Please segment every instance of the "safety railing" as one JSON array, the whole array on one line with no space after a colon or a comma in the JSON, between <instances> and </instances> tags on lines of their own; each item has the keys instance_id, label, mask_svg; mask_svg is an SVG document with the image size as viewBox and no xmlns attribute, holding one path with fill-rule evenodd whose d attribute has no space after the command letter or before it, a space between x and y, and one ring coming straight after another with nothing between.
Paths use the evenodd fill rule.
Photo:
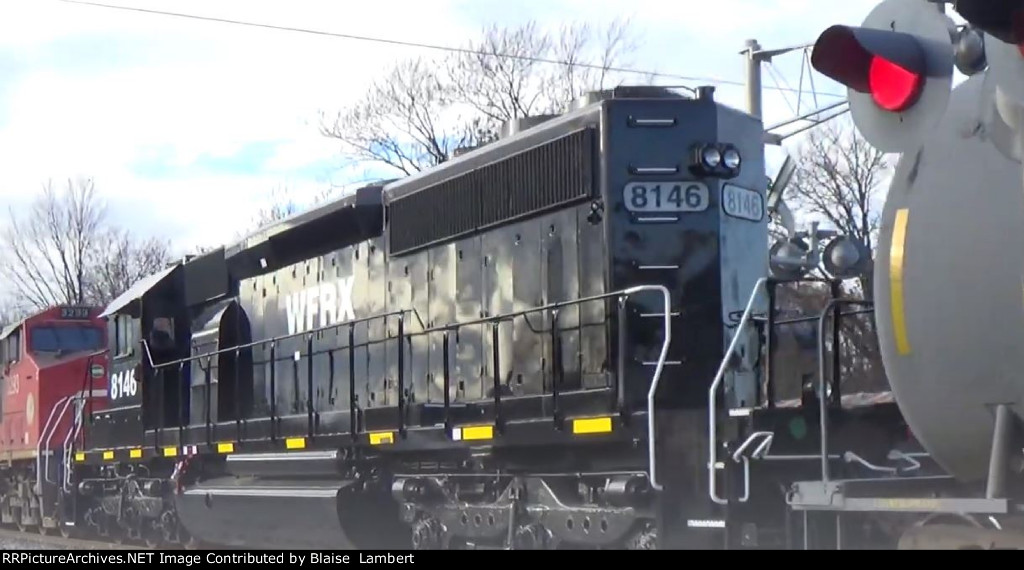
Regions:
<instances>
[{"instance_id":1,"label":"safety railing","mask_svg":"<svg viewBox=\"0 0 1024 570\"><path fill-rule=\"evenodd\" d=\"M105 353L105 349L90 354L86 361L81 390L59 399L50 410L48 417L41 431L36 447L36 463L37 485L41 493L43 478L49 483L57 483L49 478L49 460L52 440L70 405L74 402L83 404L94 397L102 397L105 393L94 393L91 386L92 366L95 358ZM76 408L76 414L69 429L69 434L74 430L76 438L78 431L74 428L74 424L81 425L80 415L82 409ZM70 451L66 445L62 445L65 455ZM66 437L62 444L68 443Z\"/></svg>"},{"instance_id":2,"label":"safety railing","mask_svg":"<svg viewBox=\"0 0 1024 570\"><path fill-rule=\"evenodd\" d=\"M821 446L820 458L822 473L822 481L827 482L829 479L829 475L828 414L830 396L826 388L828 381L825 371L826 354L825 331L826 322L833 309L842 306L852 306L873 307L874 303L870 301L847 299L831 299L821 312L818 323L818 391ZM833 358L837 365L834 370L838 371L839 355L838 335L834 335ZM840 379L833 376L832 381L837 388ZM833 317L837 322L840 315L836 313Z\"/></svg>"},{"instance_id":3,"label":"safety railing","mask_svg":"<svg viewBox=\"0 0 1024 570\"><path fill-rule=\"evenodd\" d=\"M57 484L58 480L50 477L49 465L52 452L51 444L59 426L67 415L69 409L75 409L71 424L61 446L63 451L62 464L63 487L67 489L67 478L70 474L70 459L73 452L73 447L83 420L83 414L86 402L94 398L105 396L105 392L101 391L86 392L82 391L61 398L54 404L40 434L36 447L36 490L41 497L44 492L43 482L51 484ZM46 511L45 501L40 500L40 515L45 517Z\"/></svg>"},{"instance_id":4,"label":"safety railing","mask_svg":"<svg viewBox=\"0 0 1024 570\"><path fill-rule=\"evenodd\" d=\"M87 403L92 401L93 399L105 396L106 392L101 390L97 391L94 390L89 392L89 397L75 402L76 407L73 418L73 424L65 436L63 447L64 452L63 457L64 477L63 488L67 493L72 491L73 478L72 459L74 453L75 445L85 422L85 411Z\"/></svg>"},{"instance_id":5,"label":"safety railing","mask_svg":"<svg viewBox=\"0 0 1024 570\"><path fill-rule=\"evenodd\" d=\"M708 406L708 442L709 454L708 459L709 493L711 500L718 504L728 504L728 500L719 496L717 481L718 459L717 426L718 390L723 381L731 359L737 348L745 328L752 319L753 308L760 294L766 291L766 285L770 279L762 277L756 282L742 315L736 326L734 334L709 389ZM745 484L749 486L749 475Z\"/></svg>"},{"instance_id":6,"label":"safety railing","mask_svg":"<svg viewBox=\"0 0 1024 570\"><path fill-rule=\"evenodd\" d=\"M204 397L206 410L205 427L208 436L212 429L211 406L212 370L211 366L202 367L202 361L226 354L233 353L237 363L243 350L269 346L269 362L274 363L270 368L270 414L272 430L277 418L276 385L277 345L284 341L306 337L308 355L313 354L313 340L316 335L348 327L350 347L354 349L360 346L354 343L356 325L393 317L399 319L399 338L404 327L404 314L411 313L423 324L415 310L398 310L328 325L307 331L282 335L159 363L154 361L148 342L144 339L140 340L148 367L156 373L177 367L179 380L187 386L191 386L191 378L184 377L185 365L198 362L204 371L205 389ZM181 442L188 419L184 413L185 399L190 396L187 391L183 394L179 390L176 427ZM309 425L313 424L312 388L313 368L312 358L308 358L307 376L310 384L307 388ZM160 406L160 416L155 431L158 442L164 429L163 407ZM241 423L240 402L236 397L236 425ZM350 350L350 370L355 370L355 350ZM354 385L350 385L350 404L354 408ZM401 394L403 369L399 366L399 389ZM352 423L355 428L355 410L352 409ZM236 387L240 369L236 366ZM385 343L391 339L376 341Z\"/></svg>"},{"instance_id":7,"label":"safety railing","mask_svg":"<svg viewBox=\"0 0 1024 570\"><path fill-rule=\"evenodd\" d=\"M829 316L833 316L833 367L832 382L837 383L839 379L839 317L873 312L873 308L847 312L842 312L839 307L845 305L867 307L874 307L871 301L837 298L834 285L831 298L817 316L775 321L774 316L774 285L781 281L768 278L760 278L754 286L743 314L736 327L735 335L725 353L719 368L709 390L708 419L709 423L708 454L709 496L714 503L725 505L729 501L719 494L717 476L719 465L717 427L718 391L724 379L729 362L736 350L744 327L753 320L753 308L761 293L767 292L769 296L769 312L766 326L770 329L775 325L817 321L819 412L821 427L821 449L818 455L797 455L771 456L767 455L775 435L771 432L754 432L736 449L731 458L736 464L742 464L743 474L743 494L736 500L741 503L748 502L750 494L750 463L751 459L770 460L796 460L805 461L820 460L823 480L828 481L830 461L842 459L850 463L858 463L874 470L887 471L891 469L871 465L862 458L851 452L841 455L830 454L828 448L828 412L829 400L826 389L829 378L825 369L826 357L825 324ZM769 406L774 405L774 395L771 389L770 359L767 374ZM770 352L772 331L768 329Z\"/></svg>"},{"instance_id":8,"label":"safety railing","mask_svg":"<svg viewBox=\"0 0 1024 570\"><path fill-rule=\"evenodd\" d=\"M619 372L615 388L620 413L625 413L625 306L628 298L643 292L660 292L663 302L663 339L647 396L648 457L650 482L655 489L663 489L658 479L656 460L655 397L666 363L672 336L671 294L663 285L640 285L617 291L554 303L532 308L488 317L436 326L425 327L415 310L393 311L329 325L308 331L279 336L159 363L154 362L148 343L144 339L140 341L149 368L155 372L177 367L180 378L185 381L184 366L198 361L205 374L205 428L209 437L212 426L210 414L211 392L211 366L202 367L202 361L233 352L237 360L242 350L269 346L269 362L276 363L276 346L283 341L305 337L307 367L307 407L309 430L313 434L315 411L313 377L314 338L319 334L347 327L349 344L337 348L348 349L350 374L349 393L351 433L356 434L358 411L355 394L356 347L398 341L397 384L398 433L406 433L405 417L406 397L405 346L412 338L438 333L443 335L443 378L445 427L451 429L451 389L450 336L466 327L490 325L493 368L493 401L495 422L499 430L502 420L499 324L522 317L533 332L539 332L529 322L528 315L544 312L551 312L551 325L552 377L551 388L553 420L558 427L562 419L559 401L564 372L561 361L562 351L558 324L559 310L592 302L618 299L618 320ZM397 329L395 337L355 344L355 326L375 320L397 318ZM270 367L269 389L270 418L273 438L277 416L276 391L277 387L276 364ZM181 438L187 422L184 416L184 400L179 400L177 429ZM407 317L410 313L419 321L420 330L408 333L405 326ZM299 361L304 357L300 352L294 360ZM243 421L237 413L235 422ZM158 424L157 439L161 428Z\"/></svg>"}]
</instances>

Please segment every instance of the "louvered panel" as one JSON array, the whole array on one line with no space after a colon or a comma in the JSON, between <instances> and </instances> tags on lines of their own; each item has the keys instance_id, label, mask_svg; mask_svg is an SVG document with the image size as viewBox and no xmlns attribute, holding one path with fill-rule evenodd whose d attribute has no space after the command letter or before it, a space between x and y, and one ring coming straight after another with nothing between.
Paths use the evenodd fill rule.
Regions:
<instances>
[{"instance_id":1,"label":"louvered panel","mask_svg":"<svg viewBox=\"0 0 1024 570\"><path fill-rule=\"evenodd\" d=\"M471 234L478 231L591 197L594 189L594 129L587 128L448 180L433 185L395 200L389 206L389 250L392 255L402 254Z\"/></svg>"}]
</instances>

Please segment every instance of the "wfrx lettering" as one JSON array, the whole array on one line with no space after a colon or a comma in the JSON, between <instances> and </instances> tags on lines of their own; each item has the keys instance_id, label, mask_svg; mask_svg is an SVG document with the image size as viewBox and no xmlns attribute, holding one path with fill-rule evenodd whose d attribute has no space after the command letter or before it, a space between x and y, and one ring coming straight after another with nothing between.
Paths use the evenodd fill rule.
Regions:
<instances>
[{"instance_id":1,"label":"wfrx lettering","mask_svg":"<svg viewBox=\"0 0 1024 570\"><path fill-rule=\"evenodd\" d=\"M350 276L333 281L326 281L286 296L285 305L289 334L295 334L355 319L352 295L353 294L354 278Z\"/></svg>"}]
</instances>

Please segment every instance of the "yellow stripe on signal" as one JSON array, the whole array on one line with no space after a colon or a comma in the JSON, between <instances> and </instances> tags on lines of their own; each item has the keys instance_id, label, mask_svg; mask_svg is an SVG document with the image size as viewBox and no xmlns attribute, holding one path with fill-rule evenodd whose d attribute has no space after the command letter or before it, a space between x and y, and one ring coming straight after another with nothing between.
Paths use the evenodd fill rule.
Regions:
<instances>
[{"instance_id":1,"label":"yellow stripe on signal","mask_svg":"<svg viewBox=\"0 0 1024 570\"><path fill-rule=\"evenodd\" d=\"M163 455L166 457L173 457L177 456L178 450L176 447L167 447L163 449Z\"/></svg>"},{"instance_id":2,"label":"yellow stripe on signal","mask_svg":"<svg viewBox=\"0 0 1024 570\"><path fill-rule=\"evenodd\" d=\"M114 459L114 451L110 450L103 452L102 456L104 460L110 460Z\"/></svg>"},{"instance_id":3,"label":"yellow stripe on signal","mask_svg":"<svg viewBox=\"0 0 1024 570\"><path fill-rule=\"evenodd\" d=\"M230 442L225 443L219 443L217 447L219 453L226 454L233 453L234 449L234 444Z\"/></svg>"},{"instance_id":4,"label":"yellow stripe on signal","mask_svg":"<svg viewBox=\"0 0 1024 570\"><path fill-rule=\"evenodd\" d=\"M908 355L911 350L907 334L904 300L904 276L905 246L909 213L908 209L904 208L897 211L895 218L890 251L890 280L892 320L894 337L898 353L902 355Z\"/></svg>"},{"instance_id":5,"label":"yellow stripe on signal","mask_svg":"<svg viewBox=\"0 0 1024 570\"><path fill-rule=\"evenodd\" d=\"M306 443L305 438L288 438L285 443L287 449L303 449L306 447Z\"/></svg>"},{"instance_id":6,"label":"yellow stripe on signal","mask_svg":"<svg viewBox=\"0 0 1024 570\"><path fill-rule=\"evenodd\" d=\"M78 462L84 462L86 457L85 453L79 452L75 454L75 460Z\"/></svg>"},{"instance_id":7,"label":"yellow stripe on signal","mask_svg":"<svg viewBox=\"0 0 1024 570\"><path fill-rule=\"evenodd\" d=\"M613 429L612 419L608 417L597 418L577 419L573 421L573 434L579 434L610 433Z\"/></svg>"},{"instance_id":8,"label":"yellow stripe on signal","mask_svg":"<svg viewBox=\"0 0 1024 570\"><path fill-rule=\"evenodd\" d=\"M130 458L135 459L141 458L143 454L141 449L133 449L129 451L130 457Z\"/></svg>"},{"instance_id":9,"label":"yellow stripe on signal","mask_svg":"<svg viewBox=\"0 0 1024 570\"><path fill-rule=\"evenodd\" d=\"M394 444L394 432L374 432L368 434L370 444L374 445Z\"/></svg>"}]
</instances>

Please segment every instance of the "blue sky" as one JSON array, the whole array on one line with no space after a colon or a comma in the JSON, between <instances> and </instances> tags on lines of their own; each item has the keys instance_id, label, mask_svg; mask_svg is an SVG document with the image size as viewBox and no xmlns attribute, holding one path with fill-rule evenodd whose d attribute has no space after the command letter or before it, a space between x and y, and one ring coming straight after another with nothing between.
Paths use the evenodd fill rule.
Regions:
<instances>
[{"instance_id":1,"label":"blue sky","mask_svg":"<svg viewBox=\"0 0 1024 570\"><path fill-rule=\"evenodd\" d=\"M140 232L168 236L180 247L229 241L248 224L275 187L290 186L300 200L330 186L366 177L363 170L345 166L337 144L317 131L319 111L332 112L356 100L372 80L395 59L418 55L417 49L312 35L251 28L42 0L16 2L0 3L0 209L20 204L48 178L91 176L119 221ZM810 42L831 23L859 23L877 1L719 0L715 2L644 0L445 0L363 3L328 0L108 0L112 4L443 45L456 45L476 36L482 25L535 19L550 26L581 20L601 25L617 17L630 17L639 45L629 67L672 74L743 81L745 64L739 53L746 38L757 38L766 49ZM771 71L765 68L764 85L771 89L779 76L795 88L801 76L801 51L779 57ZM772 123L794 115L797 95L768 89L765 95L765 123ZM743 108L743 87L718 83L718 100ZM817 90L842 94L839 87L816 74ZM813 104L808 94L801 109Z\"/></svg>"}]
</instances>

